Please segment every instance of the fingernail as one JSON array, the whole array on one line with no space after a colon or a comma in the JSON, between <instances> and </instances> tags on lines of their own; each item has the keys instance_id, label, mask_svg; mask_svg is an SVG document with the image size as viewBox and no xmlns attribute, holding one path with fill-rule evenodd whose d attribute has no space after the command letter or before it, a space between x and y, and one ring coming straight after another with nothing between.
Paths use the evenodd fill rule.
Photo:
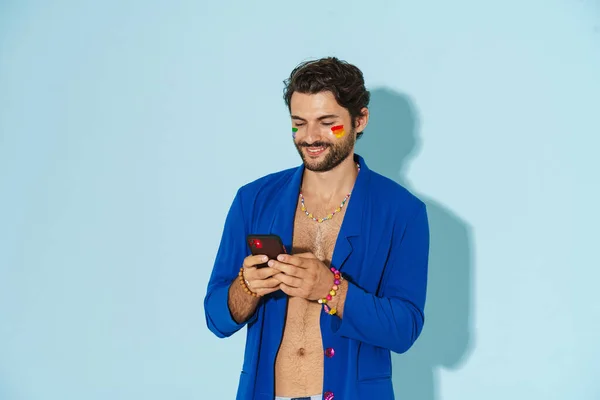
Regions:
<instances>
[{"instance_id":1,"label":"fingernail","mask_svg":"<svg viewBox=\"0 0 600 400\"><path fill-rule=\"evenodd\" d=\"M280 261L283 261L284 259L284 255L278 255L277 259Z\"/></svg>"},{"instance_id":2,"label":"fingernail","mask_svg":"<svg viewBox=\"0 0 600 400\"><path fill-rule=\"evenodd\" d=\"M271 260L268 262L268 266L271 267L272 267L274 263L273 260Z\"/></svg>"},{"instance_id":3,"label":"fingernail","mask_svg":"<svg viewBox=\"0 0 600 400\"><path fill-rule=\"evenodd\" d=\"M268 257L267 256L263 256L262 258L263 259L261 260L266 262L268 259Z\"/></svg>"}]
</instances>

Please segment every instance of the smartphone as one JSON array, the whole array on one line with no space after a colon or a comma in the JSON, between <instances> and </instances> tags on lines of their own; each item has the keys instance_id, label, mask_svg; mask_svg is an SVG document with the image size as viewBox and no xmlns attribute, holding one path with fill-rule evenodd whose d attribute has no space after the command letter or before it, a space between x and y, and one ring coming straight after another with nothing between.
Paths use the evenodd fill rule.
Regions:
<instances>
[{"instance_id":1,"label":"smartphone","mask_svg":"<svg viewBox=\"0 0 600 400\"><path fill-rule=\"evenodd\" d=\"M250 248L252 255L264 255L268 256L269 260L274 259L280 254L287 253L281 239L278 235L270 234L263 235L255 234L247 235L247 243ZM268 266L266 262L255 266L258 268L264 268Z\"/></svg>"}]
</instances>

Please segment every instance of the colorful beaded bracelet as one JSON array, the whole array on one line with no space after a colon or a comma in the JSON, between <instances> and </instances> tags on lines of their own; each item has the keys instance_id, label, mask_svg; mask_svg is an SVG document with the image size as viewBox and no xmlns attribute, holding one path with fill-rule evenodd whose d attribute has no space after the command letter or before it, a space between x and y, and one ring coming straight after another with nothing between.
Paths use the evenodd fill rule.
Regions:
<instances>
[{"instance_id":1,"label":"colorful beaded bracelet","mask_svg":"<svg viewBox=\"0 0 600 400\"><path fill-rule=\"evenodd\" d=\"M318 300L318 304L323 304L324 308L324 311L331 315L335 315L337 311L335 307L330 308L327 304L328 301L332 300L333 296L335 296L341 282L342 278L340 271L333 267L330 268L330 269L334 275L334 284L328 295L324 298Z\"/></svg>"},{"instance_id":2,"label":"colorful beaded bracelet","mask_svg":"<svg viewBox=\"0 0 600 400\"><path fill-rule=\"evenodd\" d=\"M240 284L245 292L250 295L254 297L258 297L259 295L250 290L245 279L243 275L243 269L245 268L241 267L239 272L238 277Z\"/></svg>"}]
</instances>

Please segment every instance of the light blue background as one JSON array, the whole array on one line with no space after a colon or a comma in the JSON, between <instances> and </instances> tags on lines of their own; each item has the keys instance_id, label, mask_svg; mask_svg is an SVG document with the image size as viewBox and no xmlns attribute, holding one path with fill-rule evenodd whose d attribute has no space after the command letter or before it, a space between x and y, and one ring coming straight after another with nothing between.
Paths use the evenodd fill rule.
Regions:
<instances>
[{"instance_id":1,"label":"light blue background","mask_svg":"<svg viewBox=\"0 0 600 400\"><path fill-rule=\"evenodd\" d=\"M237 187L264 174L297 165L300 161L291 143L289 119L282 98L282 82L297 63L309 58L334 55L359 65L373 94L371 124L357 147L372 168L406 185L428 203L432 228L431 273L425 332L408 354L394 357L394 383L399 400L600 399L600 301L597 296L600 267L598 259L600 107L600 3L596 1L538 0L474 1L305 1L301 2L111 1L2 1L0 7L0 400L233 399L241 366L244 332L222 341L211 335L205 326L202 301L227 210Z\"/></svg>"}]
</instances>

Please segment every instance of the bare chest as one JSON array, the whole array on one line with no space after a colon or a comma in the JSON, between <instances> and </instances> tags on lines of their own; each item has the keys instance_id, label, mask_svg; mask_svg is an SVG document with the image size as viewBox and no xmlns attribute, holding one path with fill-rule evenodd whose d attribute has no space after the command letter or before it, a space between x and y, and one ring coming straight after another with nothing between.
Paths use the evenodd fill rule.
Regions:
<instances>
[{"instance_id":1,"label":"bare chest","mask_svg":"<svg viewBox=\"0 0 600 400\"><path fill-rule=\"evenodd\" d=\"M323 354L321 334L319 322L322 311L321 305L316 302L311 302L299 297L289 297L288 302L285 327L275 366L276 376L276 394L291 397L301 395L305 396L319 393L322 389L323 371ZM298 207L294 224L293 246L292 252L296 254L306 252L311 252L329 267L335 245L344 215L343 211L336 214L333 219L320 223L313 221ZM327 215L325 210L316 210L315 215Z\"/></svg>"}]
</instances>

